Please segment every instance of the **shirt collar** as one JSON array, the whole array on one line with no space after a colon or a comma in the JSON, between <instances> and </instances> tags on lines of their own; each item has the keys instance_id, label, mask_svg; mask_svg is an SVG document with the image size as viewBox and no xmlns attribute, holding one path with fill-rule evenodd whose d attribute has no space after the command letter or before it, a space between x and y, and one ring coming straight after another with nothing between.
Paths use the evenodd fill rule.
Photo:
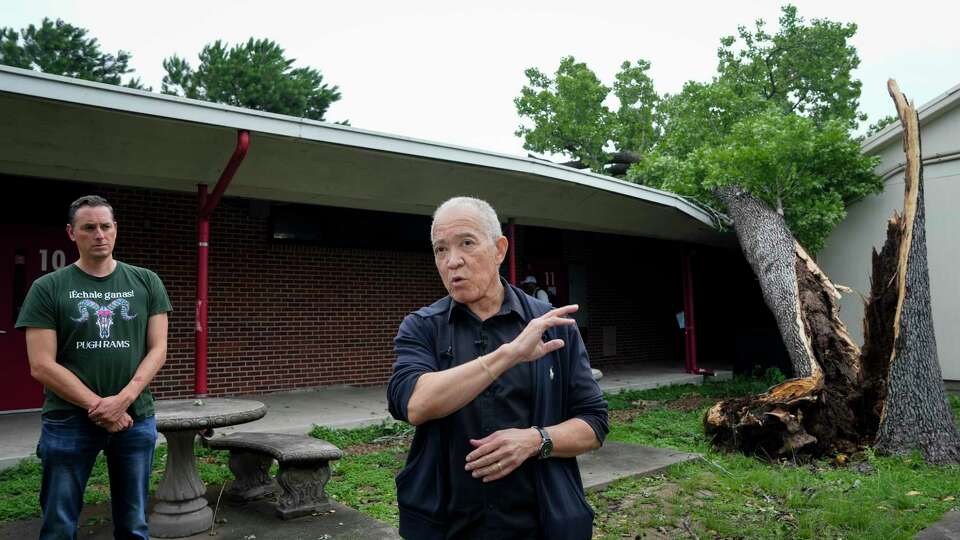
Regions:
<instances>
[{"instance_id":1,"label":"shirt collar","mask_svg":"<svg viewBox=\"0 0 960 540\"><path fill-rule=\"evenodd\" d=\"M500 308L494 317L505 315L512 312L517 314L523 322L527 322L521 302L513 288L509 285L502 275L499 279L504 289L504 299ZM450 307L447 314L447 319L448 323L452 320L454 312L458 311L467 316L475 316L467 306L456 301L451 298Z\"/></svg>"}]
</instances>

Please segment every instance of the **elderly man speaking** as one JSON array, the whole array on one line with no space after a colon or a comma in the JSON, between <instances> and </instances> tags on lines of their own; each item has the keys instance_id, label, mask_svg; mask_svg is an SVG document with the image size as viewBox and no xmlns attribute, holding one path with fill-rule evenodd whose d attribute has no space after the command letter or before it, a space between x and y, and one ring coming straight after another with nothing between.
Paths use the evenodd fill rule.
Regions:
<instances>
[{"instance_id":1,"label":"elderly man speaking","mask_svg":"<svg viewBox=\"0 0 960 540\"><path fill-rule=\"evenodd\" d=\"M387 391L392 416L418 426L405 467L396 477L401 536L408 539L590 539L594 514L585 499L575 456L601 446L608 429L607 405L591 373L587 353L574 321L566 316L578 310L575 304L554 309L505 282L497 272L509 247L496 214L488 202L460 196L444 202L434 213L431 234L436 267L449 295L404 317L395 340L396 363Z\"/></svg>"}]
</instances>

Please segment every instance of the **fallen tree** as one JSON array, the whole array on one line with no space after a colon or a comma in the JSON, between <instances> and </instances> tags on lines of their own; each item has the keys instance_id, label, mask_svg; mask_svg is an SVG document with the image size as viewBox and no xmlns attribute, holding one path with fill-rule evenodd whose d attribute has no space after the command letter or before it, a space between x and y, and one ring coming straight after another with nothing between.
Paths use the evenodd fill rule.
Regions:
<instances>
[{"instance_id":1,"label":"fallen tree","mask_svg":"<svg viewBox=\"0 0 960 540\"><path fill-rule=\"evenodd\" d=\"M919 449L928 463L960 463L960 438L947 401L938 360L931 311L925 237L925 219L918 117L893 80L887 84L903 128L906 157L904 209L889 220L886 243L878 254L874 250L871 291L865 307L865 344L862 350L856 346L838 315L840 292L793 237L781 214L736 185L719 188L714 192L727 206L745 255L758 277L767 303L773 313L798 376L772 388L765 394L722 401L710 409L704 417L705 431L719 447L771 458L851 452L871 443L880 451L897 454Z\"/></svg>"}]
</instances>

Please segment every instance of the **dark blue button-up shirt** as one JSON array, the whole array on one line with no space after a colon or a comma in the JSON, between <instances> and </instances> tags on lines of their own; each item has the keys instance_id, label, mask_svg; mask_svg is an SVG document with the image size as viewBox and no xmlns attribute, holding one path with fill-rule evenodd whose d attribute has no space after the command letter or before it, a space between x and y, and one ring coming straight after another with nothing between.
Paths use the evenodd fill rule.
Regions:
<instances>
[{"instance_id":1,"label":"dark blue button-up shirt","mask_svg":"<svg viewBox=\"0 0 960 540\"><path fill-rule=\"evenodd\" d=\"M524 490L524 473L519 469L504 479L485 485L462 473L466 454L472 451L466 436L452 433L475 428L456 425L451 416L418 424L404 469L396 477L401 536L407 538L438 540L454 537L453 522L464 525L462 537L487 534L497 537L532 537L524 525L511 522L513 514L534 511L538 536L555 540L586 540L591 537L593 514L585 498L576 458L528 459L524 466L532 472L534 496L530 500L501 488L510 477ZM551 426L576 417L590 425L601 444L608 430L607 405L591 372L584 344L575 325L550 328L543 339L563 339L566 346L530 363L514 367L491 388L492 414L484 414L482 404L487 397L480 395L468 407L479 406L480 437L490 433L482 429L484 420L492 431L495 426L527 428L531 425ZM483 323L460 311L449 296L404 317L395 340L396 363L387 390L390 413L398 420L408 421L407 406L421 374L441 371L479 356L478 350L493 350L493 335L514 324L511 335L501 334L500 341L513 340L528 319L548 313L552 306L529 297L515 287L505 285L509 293L498 315ZM462 513L450 503L455 496L470 506L469 520L450 515ZM511 405L525 391L529 405L526 414ZM458 334L470 323L478 334ZM473 529L482 518L485 530ZM526 380L522 374L522 369L530 370ZM528 379L529 388L519 388Z\"/></svg>"},{"instance_id":2,"label":"dark blue button-up shirt","mask_svg":"<svg viewBox=\"0 0 960 540\"><path fill-rule=\"evenodd\" d=\"M499 430L511 428L528 428L533 425L531 419L532 368L530 363L521 363L505 372L473 401L449 416L448 463L449 499L447 506L449 521L448 538L491 539L536 538L538 509L531 462L527 461L507 476L494 482L483 483L464 470L466 455L475 449L468 440L482 438ZM513 340L523 329L527 322L515 292L505 285L504 303L495 315L482 322L467 306L452 301L448 316L453 331L451 367L471 361Z\"/></svg>"}]
</instances>

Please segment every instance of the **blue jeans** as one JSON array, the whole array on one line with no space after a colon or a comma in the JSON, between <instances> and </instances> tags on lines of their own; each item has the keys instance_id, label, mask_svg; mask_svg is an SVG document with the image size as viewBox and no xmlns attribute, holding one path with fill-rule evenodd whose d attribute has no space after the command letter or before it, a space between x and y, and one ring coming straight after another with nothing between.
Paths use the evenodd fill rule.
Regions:
<instances>
[{"instance_id":1,"label":"blue jeans","mask_svg":"<svg viewBox=\"0 0 960 540\"><path fill-rule=\"evenodd\" d=\"M114 537L118 539L150 539L146 518L149 482L157 436L155 417L150 417L137 421L127 430L112 434L92 423L83 411L72 413L57 413L44 415L37 453L42 462L43 474L40 496L42 519L41 540L73 540L77 538L78 521L83 502L83 494L97 456L101 450L105 453L109 474Z\"/></svg>"}]
</instances>

